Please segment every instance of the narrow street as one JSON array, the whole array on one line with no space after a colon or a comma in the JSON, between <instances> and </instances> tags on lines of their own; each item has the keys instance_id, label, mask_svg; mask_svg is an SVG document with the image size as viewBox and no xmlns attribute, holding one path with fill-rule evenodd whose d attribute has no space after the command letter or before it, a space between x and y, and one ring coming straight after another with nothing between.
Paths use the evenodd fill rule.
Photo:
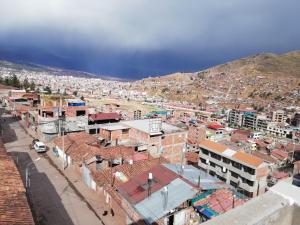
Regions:
<instances>
[{"instance_id":1,"label":"narrow street","mask_svg":"<svg viewBox=\"0 0 300 225\"><path fill-rule=\"evenodd\" d=\"M103 224L98 217L88 206L79 194L73 188L68 182L62 174L58 172L56 168L50 162L46 154L39 154L34 151L29 149L32 139L23 129L17 121L9 115L1 112L2 116L3 141L8 152L10 152L16 163L21 173L23 181L25 180L25 168L28 167L30 172L30 186L28 190L29 201L33 209L33 215L36 219L37 225L99 225Z\"/></svg>"}]
</instances>

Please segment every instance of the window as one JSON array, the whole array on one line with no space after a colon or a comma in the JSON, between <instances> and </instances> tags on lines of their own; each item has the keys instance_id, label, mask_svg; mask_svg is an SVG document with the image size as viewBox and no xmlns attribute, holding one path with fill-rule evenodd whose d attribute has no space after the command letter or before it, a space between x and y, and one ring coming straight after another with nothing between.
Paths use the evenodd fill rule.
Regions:
<instances>
[{"instance_id":1,"label":"window","mask_svg":"<svg viewBox=\"0 0 300 225\"><path fill-rule=\"evenodd\" d=\"M248 174L254 175L255 174L255 170L249 167L245 166L243 166L245 172L250 173Z\"/></svg>"},{"instance_id":2,"label":"window","mask_svg":"<svg viewBox=\"0 0 300 225\"><path fill-rule=\"evenodd\" d=\"M208 155L209 155L209 154L208 150L201 148L203 154Z\"/></svg>"},{"instance_id":3,"label":"window","mask_svg":"<svg viewBox=\"0 0 300 225\"><path fill-rule=\"evenodd\" d=\"M234 187L238 186L237 185L235 182L231 181L230 180L230 185Z\"/></svg>"},{"instance_id":4,"label":"window","mask_svg":"<svg viewBox=\"0 0 300 225\"><path fill-rule=\"evenodd\" d=\"M126 130L122 130L122 134L128 134L129 133L129 129L124 129Z\"/></svg>"},{"instance_id":5,"label":"window","mask_svg":"<svg viewBox=\"0 0 300 225\"><path fill-rule=\"evenodd\" d=\"M200 157L200 159L201 163L206 164L206 160Z\"/></svg>"},{"instance_id":6,"label":"window","mask_svg":"<svg viewBox=\"0 0 300 225\"><path fill-rule=\"evenodd\" d=\"M239 163L233 161L232 164L233 167L240 169L242 168L242 165Z\"/></svg>"},{"instance_id":7,"label":"window","mask_svg":"<svg viewBox=\"0 0 300 225\"><path fill-rule=\"evenodd\" d=\"M236 173L231 171L231 176L235 178L238 178L239 175Z\"/></svg>"},{"instance_id":8,"label":"window","mask_svg":"<svg viewBox=\"0 0 300 225\"><path fill-rule=\"evenodd\" d=\"M231 160L227 158L224 157L222 158L224 163L229 164L230 164Z\"/></svg>"},{"instance_id":9,"label":"window","mask_svg":"<svg viewBox=\"0 0 300 225\"><path fill-rule=\"evenodd\" d=\"M210 161L210 166L215 167L217 165L215 163L211 162Z\"/></svg>"},{"instance_id":10,"label":"window","mask_svg":"<svg viewBox=\"0 0 300 225\"><path fill-rule=\"evenodd\" d=\"M213 153L211 153L211 157L218 160L221 160L221 156L217 154Z\"/></svg>"},{"instance_id":11,"label":"window","mask_svg":"<svg viewBox=\"0 0 300 225\"><path fill-rule=\"evenodd\" d=\"M215 172L211 171L209 171L209 173L211 176L215 176Z\"/></svg>"}]
</instances>

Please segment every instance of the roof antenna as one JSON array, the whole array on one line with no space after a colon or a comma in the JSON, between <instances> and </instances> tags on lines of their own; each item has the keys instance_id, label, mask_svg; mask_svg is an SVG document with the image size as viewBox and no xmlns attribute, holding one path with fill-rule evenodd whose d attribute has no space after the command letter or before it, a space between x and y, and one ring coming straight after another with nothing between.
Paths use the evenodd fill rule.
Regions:
<instances>
[{"instance_id":1,"label":"roof antenna","mask_svg":"<svg viewBox=\"0 0 300 225\"><path fill-rule=\"evenodd\" d=\"M200 189L200 184L201 176L199 173L198 180L198 186Z\"/></svg>"},{"instance_id":2,"label":"roof antenna","mask_svg":"<svg viewBox=\"0 0 300 225\"><path fill-rule=\"evenodd\" d=\"M151 189L153 178L153 174L151 173L149 173L148 178L148 197L152 196L151 195Z\"/></svg>"}]
</instances>

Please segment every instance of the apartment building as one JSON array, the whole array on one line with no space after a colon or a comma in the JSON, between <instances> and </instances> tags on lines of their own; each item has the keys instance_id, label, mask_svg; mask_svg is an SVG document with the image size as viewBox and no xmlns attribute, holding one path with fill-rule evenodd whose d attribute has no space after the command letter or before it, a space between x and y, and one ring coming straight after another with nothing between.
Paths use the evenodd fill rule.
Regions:
<instances>
[{"instance_id":1,"label":"apartment building","mask_svg":"<svg viewBox=\"0 0 300 225\"><path fill-rule=\"evenodd\" d=\"M230 125L235 126L242 126L243 124L243 114L244 114L242 110L236 109L231 109L229 112L228 117L228 121Z\"/></svg>"},{"instance_id":2,"label":"apartment building","mask_svg":"<svg viewBox=\"0 0 300 225\"><path fill-rule=\"evenodd\" d=\"M267 164L265 163L259 158L241 151L236 151L231 149L224 145L219 144L208 140L203 140L199 145L200 149L199 154L199 166L207 171L209 174L214 176L236 188L238 192L250 197L254 197L262 193L264 193L267 185L266 179L269 171Z\"/></svg>"},{"instance_id":3,"label":"apartment building","mask_svg":"<svg viewBox=\"0 0 300 225\"><path fill-rule=\"evenodd\" d=\"M271 121L272 120L266 117L268 116L262 115L257 115L256 122L256 130L260 130L264 131L267 130L268 125Z\"/></svg>"},{"instance_id":4,"label":"apartment building","mask_svg":"<svg viewBox=\"0 0 300 225\"><path fill-rule=\"evenodd\" d=\"M269 118L265 115L259 115L253 110L244 110L232 109L229 113L228 120L229 124L233 126L238 126L252 129L253 130L257 130L266 131L269 123L271 122L271 119ZM278 117L278 121L280 121L281 117Z\"/></svg>"},{"instance_id":5,"label":"apartment building","mask_svg":"<svg viewBox=\"0 0 300 225\"><path fill-rule=\"evenodd\" d=\"M273 111L272 114L272 122L282 123L286 121L287 118L284 111L282 110L276 110L278 111Z\"/></svg>"},{"instance_id":6,"label":"apartment building","mask_svg":"<svg viewBox=\"0 0 300 225\"><path fill-rule=\"evenodd\" d=\"M268 124L267 128L267 132L272 135L277 137L292 138L293 136L293 131L294 131L291 127L279 126L280 125L276 122L272 122Z\"/></svg>"},{"instance_id":7,"label":"apartment building","mask_svg":"<svg viewBox=\"0 0 300 225\"><path fill-rule=\"evenodd\" d=\"M254 129L256 129L257 120L257 116L256 112L244 112L242 121L242 125L247 128Z\"/></svg>"}]
</instances>

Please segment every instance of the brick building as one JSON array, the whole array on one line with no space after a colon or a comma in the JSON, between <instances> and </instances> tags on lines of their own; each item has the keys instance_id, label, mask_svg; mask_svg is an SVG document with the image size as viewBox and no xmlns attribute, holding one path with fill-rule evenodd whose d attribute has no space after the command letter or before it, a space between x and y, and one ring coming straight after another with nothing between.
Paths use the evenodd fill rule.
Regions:
<instances>
[{"instance_id":1,"label":"brick building","mask_svg":"<svg viewBox=\"0 0 300 225\"><path fill-rule=\"evenodd\" d=\"M142 120L122 121L120 123L129 127L129 139L130 143L138 146L142 149L147 150L153 157L157 157L161 156L166 158L172 163L180 163L184 157L183 150L186 146L187 136L188 131L173 125L163 122L159 119L146 119Z\"/></svg>"}]
</instances>

